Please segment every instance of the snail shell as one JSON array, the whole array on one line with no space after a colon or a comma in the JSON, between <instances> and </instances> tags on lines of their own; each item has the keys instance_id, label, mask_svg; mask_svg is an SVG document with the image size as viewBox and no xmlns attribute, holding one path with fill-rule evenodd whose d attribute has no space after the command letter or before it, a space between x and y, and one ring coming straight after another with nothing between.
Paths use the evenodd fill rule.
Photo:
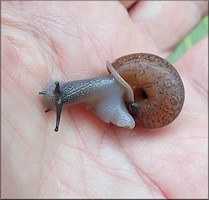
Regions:
<instances>
[{"instance_id":1,"label":"snail shell","mask_svg":"<svg viewBox=\"0 0 209 200\"><path fill-rule=\"evenodd\" d=\"M182 109L185 95L183 83L178 73L174 67L170 63L164 59L155 55L146 53L137 53L120 57L113 62L112 65L118 73L128 84L132 88L134 95L135 102L129 103L128 108L130 113L133 117L138 125L142 127L149 128L158 128L167 125L173 121L179 114Z\"/></svg>"}]
</instances>

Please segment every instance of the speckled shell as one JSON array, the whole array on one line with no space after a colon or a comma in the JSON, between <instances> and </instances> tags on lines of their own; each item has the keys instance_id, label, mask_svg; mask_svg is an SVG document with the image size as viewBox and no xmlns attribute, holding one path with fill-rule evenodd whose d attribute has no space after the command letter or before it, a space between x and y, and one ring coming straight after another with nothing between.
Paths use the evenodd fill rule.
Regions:
<instances>
[{"instance_id":1,"label":"speckled shell","mask_svg":"<svg viewBox=\"0 0 209 200\"><path fill-rule=\"evenodd\" d=\"M146 53L137 53L124 56L119 58L112 63L113 66L123 78L131 87L133 89L136 103L129 107L130 114L134 117L137 124L142 127L149 128L158 128L167 125L173 121L179 114L182 109L185 95L183 83L178 73L174 67L170 63L164 59L155 55Z\"/></svg>"}]
</instances>

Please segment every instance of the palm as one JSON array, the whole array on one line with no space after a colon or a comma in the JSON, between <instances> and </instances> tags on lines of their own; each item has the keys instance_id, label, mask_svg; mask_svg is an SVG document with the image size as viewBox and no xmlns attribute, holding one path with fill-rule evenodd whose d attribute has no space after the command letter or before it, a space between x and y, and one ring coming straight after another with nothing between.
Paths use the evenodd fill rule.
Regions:
<instances>
[{"instance_id":1,"label":"palm","mask_svg":"<svg viewBox=\"0 0 209 200\"><path fill-rule=\"evenodd\" d=\"M172 22L172 28L168 29L167 22L160 24L161 32L155 20L159 17L166 17L166 12L162 12L161 16L154 17L147 21L139 21L146 15L146 3L133 7L128 16L126 10L117 2L53 2L37 3L29 2L20 5L22 11L15 20L22 20L22 24L7 23L5 12L14 17L16 5L3 2L2 22L8 25L2 27L2 120L2 191L3 197L142 197L174 198L179 197L206 197L207 179L206 169L207 135L206 131L207 121L207 88L201 81L206 79L207 55L207 38L194 47L181 59L174 65L179 72L185 85L186 97L184 108L178 118L170 125L160 129L150 130L137 127L133 130L119 128L101 121L92 113L79 104L63 110L59 132L54 134L55 118L55 112L44 113L44 107L38 93L49 80L73 80L89 78L107 73L104 64L106 59L111 61L123 55L135 52L150 52L165 57L169 54L171 49L179 42L192 25L186 25L181 33L176 33L179 24L178 20ZM196 2L188 3L183 2L182 6L192 5L197 8ZM204 4L200 3L200 11L204 14L208 11L203 11ZM200 68L195 72L197 64ZM22 16L24 12L28 14Z\"/></svg>"}]
</instances>

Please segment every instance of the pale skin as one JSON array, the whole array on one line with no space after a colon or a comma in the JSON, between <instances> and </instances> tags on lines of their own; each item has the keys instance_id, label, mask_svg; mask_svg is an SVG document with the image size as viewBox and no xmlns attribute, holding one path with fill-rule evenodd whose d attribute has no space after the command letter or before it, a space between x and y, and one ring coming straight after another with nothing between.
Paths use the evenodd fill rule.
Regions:
<instances>
[{"instance_id":1,"label":"pale skin","mask_svg":"<svg viewBox=\"0 0 209 200\"><path fill-rule=\"evenodd\" d=\"M163 128L150 130L137 127L132 130L117 127L111 124L104 123L82 105L77 105L63 109L59 133L54 133L55 119L55 112L44 113L45 107L42 99L38 94L50 80L73 80L84 79L107 74L105 64L106 60L112 61L121 56L136 52L149 52L167 58L173 51L177 45L198 23L208 13L207 2L196 1L172 2L138 2L131 6L131 2L122 4L116 1L93 2L64 2L2 2L2 72L1 77L2 111L1 192L2 198L41 198L45 197L62 198L155 198L206 198L208 194L207 125L207 99L208 37L203 39L195 45L182 57L174 65L183 80L186 94L184 107L177 119L171 124Z\"/></svg>"}]
</instances>

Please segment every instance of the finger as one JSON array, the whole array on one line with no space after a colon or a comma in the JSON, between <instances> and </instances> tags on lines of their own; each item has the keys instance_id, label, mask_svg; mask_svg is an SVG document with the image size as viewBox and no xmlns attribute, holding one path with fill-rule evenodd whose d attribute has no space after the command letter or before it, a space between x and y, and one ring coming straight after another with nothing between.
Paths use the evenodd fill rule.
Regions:
<instances>
[{"instance_id":1,"label":"finger","mask_svg":"<svg viewBox=\"0 0 209 200\"><path fill-rule=\"evenodd\" d=\"M158 47L159 50L164 51L172 50L198 23L201 19L208 11L208 2L206 1L154 1L156 2L150 1L146 1L142 2L138 2L129 11L131 19L138 24L139 24L139 28L146 30L153 40L154 44Z\"/></svg>"},{"instance_id":2,"label":"finger","mask_svg":"<svg viewBox=\"0 0 209 200\"><path fill-rule=\"evenodd\" d=\"M208 89L207 85L208 81L208 37L206 37L203 39L191 48L174 66L178 68L182 71L181 72L183 75L196 91L199 95L201 95L206 98L208 94Z\"/></svg>"}]
</instances>

